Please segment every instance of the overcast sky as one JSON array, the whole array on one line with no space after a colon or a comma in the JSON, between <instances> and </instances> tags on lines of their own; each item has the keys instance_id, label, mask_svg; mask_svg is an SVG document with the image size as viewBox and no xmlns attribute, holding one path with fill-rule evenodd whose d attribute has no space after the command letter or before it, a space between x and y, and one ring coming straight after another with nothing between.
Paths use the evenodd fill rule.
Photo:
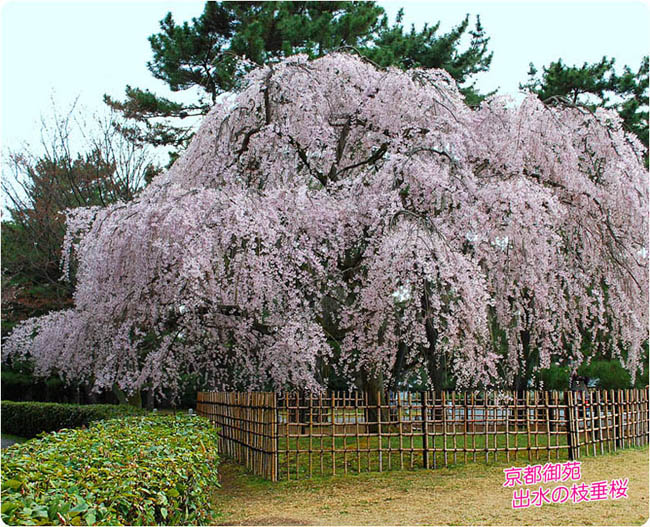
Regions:
<instances>
[{"instance_id":1,"label":"overcast sky","mask_svg":"<svg viewBox=\"0 0 650 527\"><path fill-rule=\"evenodd\" d=\"M161 95L172 95L161 82L154 79L145 67L151 55L147 37L158 30L158 22L171 10L177 23L200 15L204 2L137 2L70 2L14 0L2 4L0 12L0 139L3 149L17 146L24 141L38 143L40 115L49 111L52 93L59 107L66 109L78 95L83 106L91 110L102 108L103 93L120 99L126 84L149 89ZM519 82L525 81L529 63L534 62L538 67L561 57L568 64L598 61L604 55L615 58L618 66L627 64L636 69L649 48L649 9L647 3L639 1L593 2L560 1L530 2L520 0L516 2L473 1L379 2L393 19L399 7L404 6L406 25L441 22L443 32L460 22L466 13L480 16L495 56L490 71L479 76L478 86L483 91L498 89L501 93L517 94Z\"/></svg>"}]
</instances>

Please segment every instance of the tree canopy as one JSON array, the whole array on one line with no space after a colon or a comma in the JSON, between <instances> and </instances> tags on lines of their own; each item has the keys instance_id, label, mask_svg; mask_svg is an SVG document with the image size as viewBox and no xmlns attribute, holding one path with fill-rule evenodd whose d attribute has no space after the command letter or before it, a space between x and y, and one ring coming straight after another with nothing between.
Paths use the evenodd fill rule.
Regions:
<instances>
[{"instance_id":1,"label":"tree canopy","mask_svg":"<svg viewBox=\"0 0 650 527\"><path fill-rule=\"evenodd\" d=\"M477 109L469 108L451 76L443 70L381 68L350 54L335 53L313 60L303 54L252 70L239 92L216 103L182 157L130 202L70 211L64 249L66 263L78 262L74 307L29 320L16 329L3 348L4 357L31 357L40 373L56 371L67 379L82 379L99 390L117 383L124 391L176 388L183 373L195 374L209 388L324 388L332 371L351 384L403 386L408 375L420 375L424 383L439 388L440 372L446 369L457 387L519 386L524 372L558 362L574 369L588 359L582 342L586 330L610 336L595 341L624 363L633 379L641 367L641 345L648 336L648 188L641 144L624 131L618 114L600 108L592 112L570 104L545 105L533 94L517 106L500 97L490 97Z\"/></svg>"},{"instance_id":2,"label":"tree canopy","mask_svg":"<svg viewBox=\"0 0 650 527\"><path fill-rule=\"evenodd\" d=\"M153 57L147 66L154 77L164 82L174 92L198 88L199 96L194 104L182 104L135 87L127 86L125 100L119 101L106 96L105 101L135 122L126 132L132 137L157 145L184 146L191 136L191 128L182 124L182 118L205 114L221 94L236 90L244 73L255 66L276 61L297 53L305 53L313 58L343 47L353 47L382 66L395 65L402 68L421 67L446 69L461 85L470 81L462 90L472 103L478 102L481 96L470 82L474 74L488 69L492 56L487 48L488 40L478 18L472 30L468 16L447 34L438 34L440 24L427 25L420 31L404 31L401 10L396 22L391 26L383 9L374 2L206 2L203 13L192 21L178 24L169 13L160 23L160 32L149 36ZM466 50L460 41L465 36L470 36Z\"/></svg>"}]
</instances>

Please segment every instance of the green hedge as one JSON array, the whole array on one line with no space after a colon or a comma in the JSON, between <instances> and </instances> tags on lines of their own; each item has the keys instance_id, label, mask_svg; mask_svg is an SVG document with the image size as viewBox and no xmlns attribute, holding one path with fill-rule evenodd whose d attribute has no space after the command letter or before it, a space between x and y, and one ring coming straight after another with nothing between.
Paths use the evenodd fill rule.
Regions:
<instances>
[{"instance_id":1,"label":"green hedge","mask_svg":"<svg viewBox=\"0 0 650 527\"><path fill-rule=\"evenodd\" d=\"M1 401L1 432L28 438L32 438L43 432L49 432L59 430L63 428L74 428L89 425L92 421L130 415L145 415L145 410L125 405L79 405L52 403Z\"/></svg>"},{"instance_id":2,"label":"green hedge","mask_svg":"<svg viewBox=\"0 0 650 527\"><path fill-rule=\"evenodd\" d=\"M128 417L95 422L87 429L69 429L5 449L2 453L2 519L6 524L21 525L69 524L76 525L176 525L209 523L211 518L209 497L218 485L217 433L205 418L184 415L162 416Z\"/></svg>"}]
</instances>

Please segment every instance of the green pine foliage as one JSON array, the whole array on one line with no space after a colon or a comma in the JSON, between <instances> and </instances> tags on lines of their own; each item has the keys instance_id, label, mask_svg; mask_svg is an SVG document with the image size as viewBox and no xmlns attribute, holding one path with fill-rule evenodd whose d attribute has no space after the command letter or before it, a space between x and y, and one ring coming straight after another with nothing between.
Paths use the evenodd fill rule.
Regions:
<instances>
[{"instance_id":1,"label":"green pine foliage","mask_svg":"<svg viewBox=\"0 0 650 527\"><path fill-rule=\"evenodd\" d=\"M198 416L149 416L112 419L93 423L88 429L72 429L46 435L41 438L14 445L2 451L2 495L1 518L8 525L173 525L208 524L213 516L209 490L218 487L217 433L208 421Z\"/></svg>"},{"instance_id":2,"label":"green pine foliage","mask_svg":"<svg viewBox=\"0 0 650 527\"><path fill-rule=\"evenodd\" d=\"M639 69L635 71L628 66L624 67L621 75L616 72L614 59L605 57L601 61L591 64L585 63L581 66L568 66L560 59L543 67L541 73L531 62L528 82L520 84L520 89L524 89L536 94L542 100L560 99L574 105L583 105L593 110L598 107L611 108L618 112L628 130L636 135L644 145L648 147L648 55L642 59Z\"/></svg>"},{"instance_id":3,"label":"green pine foliage","mask_svg":"<svg viewBox=\"0 0 650 527\"><path fill-rule=\"evenodd\" d=\"M470 18L468 14L463 21L446 34L439 34L440 22L432 25L426 24L420 32L413 27L406 32L402 24L403 10L400 10L395 25L389 25L386 17L383 18L379 33L372 46L363 49L362 53L381 66L397 66L403 69L419 67L444 69L457 81L469 105L476 105L484 98L476 89L474 84L465 85L475 74L489 70L493 54L487 50L489 41L478 15L473 29L470 28ZM466 50L461 50L461 38L467 35L471 38Z\"/></svg>"},{"instance_id":4,"label":"green pine foliage","mask_svg":"<svg viewBox=\"0 0 650 527\"><path fill-rule=\"evenodd\" d=\"M487 47L489 40L478 18L472 29L468 16L448 33L438 34L440 23L428 24L420 31L403 29L401 10L395 24L390 24L383 8L375 3L366 1L298 2L207 2L201 15L188 22L177 23L170 12L160 23L160 32L149 37L153 57L147 66L152 75L166 84L174 92L198 88L200 95L194 104L183 105L144 90L127 86L124 101L105 96L105 102L133 121L133 125L124 131L131 138L145 143L182 148L191 139L191 127L182 124L185 117L205 114L220 94L238 89L244 73L252 67L298 53L316 57L341 48L360 53L382 66L442 68L448 71L460 84L470 104L479 102L482 97L471 83L472 76L489 68L492 56ZM467 49L461 50L461 39L468 35L470 39Z\"/></svg>"}]
</instances>

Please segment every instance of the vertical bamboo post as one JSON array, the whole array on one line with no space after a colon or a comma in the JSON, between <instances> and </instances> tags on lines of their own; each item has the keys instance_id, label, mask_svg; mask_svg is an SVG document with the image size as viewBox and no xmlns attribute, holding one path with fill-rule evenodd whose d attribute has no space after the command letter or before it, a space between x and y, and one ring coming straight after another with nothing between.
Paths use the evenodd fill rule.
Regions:
<instances>
[{"instance_id":1,"label":"vertical bamboo post","mask_svg":"<svg viewBox=\"0 0 650 527\"><path fill-rule=\"evenodd\" d=\"M382 395L381 391L377 391L376 395L377 403L377 428L378 450L378 466L379 472L382 472L383 470L382 429L382 407L381 405Z\"/></svg>"},{"instance_id":2,"label":"vertical bamboo post","mask_svg":"<svg viewBox=\"0 0 650 527\"><path fill-rule=\"evenodd\" d=\"M476 407L475 392L472 392L470 400L471 402L471 429L472 451L472 458L473 462L476 462L476 453L477 455L476 448Z\"/></svg>"},{"instance_id":3,"label":"vertical bamboo post","mask_svg":"<svg viewBox=\"0 0 650 527\"><path fill-rule=\"evenodd\" d=\"M644 444L648 444L648 436L650 433L650 387L646 386L643 391L643 411L645 415L644 419L643 434L643 440Z\"/></svg>"},{"instance_id":4,"label":"vertical bamboo post","mask_svg":"<svg viewBox=\"0 0 650 527\"><path fill-rule=\"evenodd\" d=\"M357 469L358 473L361 473L361 458L360 447L359 424L359 392L355 391L355 429L356 443L357 465Z\"/></svg>"},{"instance_id":5,"label":"vertical bamboo post","mask_svg":"<svg viewBox=\"0 0 650 527\"><path fill-rule=\"evenodd\" d=\"M452 422L453 430L452 434L453 448L453 452L454 464L458 463L457 462L457 453L458 449L457 440L457 432L458 434L457 425L457 410L456 406L457 400L457 395L455 390L451 392L452 408Z\"/></svg>"},{"instance_id":6,"label":"vertical bamboo post","mask_svg":"<svg viewBox=\"0 0 650 527\"><path fill-rule=\"evenodd\" d=\"M601 391L599 390L596 394L597 419L598 425L598 439L600 454L604 454L604 446L603 441L604 443L603 430L603 422L602 417L603 413L602 408L602 404Z\"/></svg>"},{"instance_id":7,"label":"vertical bamboo post","mask_svg":"<svg viewBox=\"0 0 650 527\"><path fill-rule=\"evenodd\" d=\"M273 453L273 458L272 481L279 481L279 425L278 398L277 394L274 391L271 395L272 413L273 417L272 430L272 441L271 441Z\"/></svg>"},{"instance_id":8,"label":"vertical bamboo post","mask_svg":"<svg viewBox=\"0 0 650 527\"><path fill-rule=\"evenodd\" d=\"M505 431L505 449L506 461L508 462L510 461L509 442L509 413L510 411L508 402L506 402L505 407L505 421L504 425Z\"/></svg>"},{"instance_id":9,"label":"vertical bamboo post","mask_svg":"<svg viewBox=\"0 0 650 527\"><path fill-rule=\"evenodd\" d=\"M573 440L573 434L572 417L571 412L573 404L573 393L569 391L564 392L565 414L566 428L568 451L568 460L576 460L576 455Z\"/></svg>"},{"instance_id":10,"label":"vertical bamboo post","mask_svg":"<svg viewBox=\"0 0 650 527\"><path fill-rule=\"evenodd\" d=\"M291 424L293 420L292 414L291 401L291 392L285 391L282 398L283 402L284 418L284 447L282 451L285 459L287 478L289 481L291 472Z\"/></svg>"},{"instance_id":11,"label":"vertical bamboo post","mask_svg":"<svg viewBox=\"0 0 650 527\"><path fill-rule=\"evenodd\" d=\"M488 434L488 428L489 430L488 421L488 416L487 395L487 391L483 390L483 432L485 436L485 461L486 463L490 461L490 440Z\"/></svg>"},{"instance_id":12,"label":"vertical bamboo post","mask_svg":"<svg viewBox=\"0 0 650 527\"><path fill-rule=\"evenodd\" d=\"M435 389L430 392L431 396L428 400L428 404L431 408L431 421L427 420L430 432L428 440L428 445L432 451L430 456L428 458L429 466L436 470L437 466L437 460L436 437L436 407L437 399Z\"/></svg>"},{"instance_id":13,"label":"vertical bamboo post","mask_svg":"<svg viewBox=\"0 0 650 527\"><path fill-rule=\"evenodd\" d=\"M518 397L518 391L512 391L513 403L514 401L513 410L514 438L515 447L514 450L515 453L514 458L516 462L519 452L519 420Z\"/></svg>"},{"instance_id":14,"label":"vertical bamboo post","mask_svg":"<svg viewBox=\"0 0 650 527\"><path fill-rule=\"evenodd\" d=\"M409 426L409 435L410 457L410 468L413 469L414 467L414 440L413 436L414 424L413 425L414 416L413 401L411 392L409 390L408 394L408 398L407 405L408 403Z\"/></svg>"},{"instance_id":15,"label":"vertical bamboo post","mask_svg":"<svg viewBox=\"0 0 650 527\"><path fill-rule=\"evenodd\" d=\"M646 386L643 391L643 412L644 416L643 421L643 444L648 444L648 434L650 434L650 394L649 392L650 388Z\"/></svg>"},{"instance_id":16,"label":"vertical bamboo post","mask_svg":"<svg viewBox=\"0 0 650 527\"><path fill-rule=\"evenodd\" d=\"M498 448L497 439L497 414L496 403L494 399L494 395L489 392L487 394L487 406L488 410L486 423L490 429L491 445L491 450L493 454L493 459L496 463L497 459ZM490 428L490 422L492 425Z\"/></svg>"},{"instance_id":17,"label":"vertical bamboo post","mask_svg":"<svg viewBox=\"0 0 650 527\"><path fill-rule=\"evenodd\" d=\"M591 431L591 435L590 440L592 446L591 450L594 456L596 456L596 445L595 422L595 410L593 402L593 393L593 391L585 392L585 403L587 398L586 395L588 394L589 401L588 406L589 414L589 419ZM585 414L585 426L587 417ZM585 412L588 410L585 408ZM587 448L587 453L589 450Z\"/></svg>"},{"instance_id":18,"label":"vertical bamboo post","mask_svg":"<svg viewBox=\"0 0 650 527\"><path fill-rule=\"evenodd\" d=\"M403 430L402 427L402 396L401 392L397 392L397 428L399 435L399 466L400 470L404 470L404 447L402 435Z\"/></svg>"},{"instance_id":19,"label":"vertical bamboo post","mask_svg":"<svg viewBox=\"0 0 650 527\"><path fill-rule=\"evenodd\" d=\"M639 446L641 437L639 432L640 416L639 394L639 390L635 389L632 391L634 396L634 442L635 446Z\"/></svg>"},{"instance_id":20,"label":"vertical bamboo post","mask_svg":"<svg viewBox=\"0 0 650 527\"><path fill-rule=\"evenodd\" d=\"M343 460L344 474L347 475L347 423L348 401L349 400L348 393L350 392L342 392L343 402L343 456Z\"/></svg>"},{"instance_id":21,"label":"vertical bamboo post","mask_svg":"<svg viewBox=\"0 0 650 527\"><path fill-rule=\"evenodd\" d=\"M630 446L630 421L629 402L630 398L627 390L623 390L623 417L621 424L623 428L623 448L626 448Z\"/></svg>"},{"instance_id":22,"label":"vertical bamboo post","mask_svg":"<svg viewBox=\"0 0 650 527\"><path fill-rule=\"evenodd\" d=\"M546 410L546 432L547 460L550 461L551 457L551 437L550 432L552 424L551 421L551 416L552 418L549 400L549 392L544 390L544 402Z\"/></svg>"},{"instance_id":23,"label":"vertical bamboo post","mask_svg":"<svg viewBox=\"0 0 650 527\"><path fill-rule=\"evenodd\" d=\"M447 410L446 397L448 392L442 391L441 393L443 410L442 408L443 422L443 456L445 467L448 465L447 442Z\"/></svg>"},{"instance_id":24,"label":"vertical bamboo post","mask_svg":"<svg viewBox=\"0 0 650 527\"><path fill-rule=\"evenodd\" d=\"M610 405L609 391L605 390L603 393L604 401L604 412L605 422L606 440L606 444L608 453L612 451L612 442L610 422L609 417L610 411L609 411L611 404Z\"/></svg>"},{"instance_id":25,"label":"vertical bamboo post","mask_svg":"<svg viewBox=\"0 0 650 527\"><path fill-rule=\"evenodd\" d=\"M626 446L625 421L626 423L625 408L625 390L619 388L618 393L618 422L619 440L619 444L620 448L625 448Z\"/></svg>"},{"instance_id":26,"label":"vertical bamboo post","mask_svg":"<svg viewBox=\"0 0 650 527\"><path fill-rule=\"evenodd\" d=\"M318 399L319 433L319 449L320 472L321 476L324 475L324 451L323 438L324 434L323 427L323 419L326 419L325 424L327 424L327 414L324 410L322 393L319 393Z\"/></svg>"},{"instance_id":27,"label":"vertical bamboo post","mask_svg":"<svg viewBox=\"0 0 650 527\"><path fill-rule=\"evenodd\" d=\"M366 416L366 432L365 436L366 442L366 446L365 450L366 452L367 466L369 473L371 470L371 430L373 430L373 425L371 421L369 421L370 399L368 391L364 391L364 412Z\"/></svg>"},{"instance_id":28,"label":"vertical bamboo post","mask_svg":"<svg viewBox=\"0 0 650 527\"><path fill-rule=\"evenodd\" d=\"M422 422L423 444L423 465L425 469L429 468L428 448L429 450L428 441L427 408L427 392L425 391L421 393L422 417Z\"/></svg>"},{"instance_id":29,"label":"vertical bamboo post","mask_svg":"<svg viewBox=\"0 0 650 527\"><path fill-rule=\"evenodd\" d=\"M331 451L332 471L332 475L336 475L336 422L335 408L336 400L336 393L338 393L334 391L330 393L330 402L331 424Z\"/></svg>"},{"instance_id":30,"label":"vertical bamboo post","mask_svg":"<svg viewBox=\"0 0 650 527\"><path fill-rule=\"evenodd\" d=\"M539 392L535 390L534 395L534 415L535 431L534 435L535 455L535 459L539 461L539 437L540 405L540 401Z\"/></svg>"},{"instance_id":31,"label":"vertical bamboo post","mask_svg":"<svg viewBox=\"0 0 650 527\"><path fill-rule=\"evenodd\" d=\"M528 458L529 462L532 461L531 440L530 412L529 408L529 392L527 389L525 392L525 412L526 420L527 442L527 448Z\"/></svg>"},{"instance_id":32,"label":"vertical bamboo post","mask_svg":"<svg viewBox=\"0 0 650 527\"><path fill-rule=\"evenodd\" d=\"M308 457L309 471L309 478L311 479L313 476L313 436L314 432L313 427L313 393L309 393L309 427L308 431L309 435Z\"/></svg>"},{"instance_id":33,"label":"vertical bamboo post","mask_svg":"<svg viewBox=\"0 0 650 527\"><path fill-rule=\"evenodd\" d=\"M386 395L384 403L387 406L385 415L386 417L384 434L386 435L387 441L387 463L386 461L387 470L391 470L392 442L392 435L393 431L392 422L392 417L393 409L391 403L391 392L385 392Z\"/></svg>"},{"instance_id":34,"label":"vertical bamboo post","mask_svg":"<svg viewBox=\"0 0 650 527\"><path fill-rule=\"evenodd\" d=\"M464 463L467 464L467 452L468 447L467 443L468 425L468 407L467 394L466 390L463 394L463 415L464 419L463 428L463 455Z\"/></svg>"}]
</instances>

